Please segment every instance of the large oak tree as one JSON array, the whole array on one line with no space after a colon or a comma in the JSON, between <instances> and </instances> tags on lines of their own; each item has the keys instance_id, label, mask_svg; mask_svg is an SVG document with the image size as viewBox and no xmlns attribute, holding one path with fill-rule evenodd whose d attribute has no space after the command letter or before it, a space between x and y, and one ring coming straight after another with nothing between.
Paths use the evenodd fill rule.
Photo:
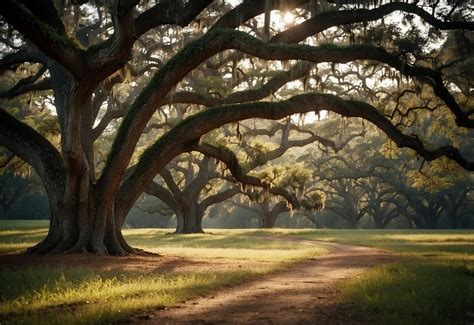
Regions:
<instances>
[{"instance_id":1,"label":"large oak tree","mask_svg":"<svg viewBox=\"0 0 474 325\"><path fill-rule=\"evenodd\" d=\"M399 80L401 94L403 87L429 87L434 100L455 122L457 128L474 128L473 110L469 103L469 95L461 92L470 81L453 76L470 57L470 31L474 29L474 22L468 20L472 9L467 1L426 1L382 3L358 0L320 2L297 0L246 0L232 8L210 0L176 1L149 1L142 3L136 0L94 1L79 0L67 1L2 0L0 4L1 21L7 31L2 40L11 51L4 51L0 63L1 71L11 70L26 63L37 64L38 70L3 93L2 97L13 97L31 91L52 89L55 108L61 132L60 151L31 127L15 118L4 109L0 109L0 144L30 164L42 179L51 205L50 227L47 237L28 251L36 253L87 252L119 255L138 252L125 242L120 231L128 211L157 174L174 158L184 152L199 150L209 156L221 156L223 152L210 148L199 142L203 135L225 124L251 118L279 119L297 113L330 111L348 117L361 117L384 131L398 146L411 148L427 161L445 156L469 170L474 170L474 163L451 143L435 148L425 145L421 136L404 129L405 107L398 105L379 107L369 98L359 98L350 91L343 94L317 87L321 77L317 67L329 64L334 70L354 61L365 67L354 80L361 79L374 67L384 67L384 75L374 74L373 81ZM150 33L163 34L182 27L184 44L170 57L155 62L158 68L147 74L120 114L113 111L98 119L104 97L112 96L108 87L132 59L132 51L139 46L147 47L147 37ZM191 91L181 85L196 68L217 69L226 81L226 68L231 67L232 75L255 58L271 62L282 61L282 69L295 60L311 62L311 68L305 73L300 69L284 71L260 85L240 84L225 96ZM133 164L134 153L144 130L157 109L171 103L190 103L206 108L188 117L170 129L165 130ZM442 41L442 31L458 31L467 45L446 58L416 44L420 37L413 27L421 22ZM93 145L114 115L124 115L103 167L97 168ZM293 27L276 28L272 16L278 11L293 11L298 17ZM288 83L297 79L305 80L299 94L290 97L282 95L275 100L271 95ZM403 23L413 32L383 33L384 30ZM81 20L81 9L93 18ZM100 34L92 44L84 40ZM324 43L330 33L333 44ZM392 23L386 24L384 18L389 16ZM157 46L166 48L168 40ZM238 165L230 170L239 172Z\"/></svg>"}]
</instances>

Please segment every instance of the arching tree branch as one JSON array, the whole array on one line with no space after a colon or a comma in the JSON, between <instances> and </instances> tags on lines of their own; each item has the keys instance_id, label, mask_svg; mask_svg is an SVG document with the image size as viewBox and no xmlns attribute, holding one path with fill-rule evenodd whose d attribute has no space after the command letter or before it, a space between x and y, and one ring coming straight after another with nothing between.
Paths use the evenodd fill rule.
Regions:
<instances>
[{"instance_id":1,"label":"arching tree branch","mask_svg":"<svg viewBox=\"0 0 474 325\"><path fill-rule=\"evenodd\" d=\"M283 45L265 43L240 31L215 29L197 40L190 43L179 53L164 65L144 89L134 102L129 112L120 127L110 153L108 161L101 178L101 182L108 185L112 191L118 186L143 129L158 105L171 88L189 72L211 56L226 49L236 49L254 56L265 59L275 59L282 60L297 59L315 62L327 62L344 63L357 60L372 60L384 63L410 76L417 77L425 77L435 80L436 86L445 88L438 72L428 68L409 65L381 48L370 45L356 45L348 47L331 46ZM456 104L450 106L454 101L445 100L455 116L459 125L474 127L474 120L467 119L461 108Z\"/></svg>"},{"instance_id":2,"label":"arching tree branch","mask_svg":"<svg viewBox=\"0 0 474 325\"><path fill-rule=\"evenodd\" d=\"M151 29L160 25L169 24L175 24L183 27L188 25L198 14L212 2L212 0L197 0L193 1L189 1L184 7L180 7L179 3L174 1L170 1L163 3L159 3L142 13L134 19L134 24L135 36L138 37L142 35Z\"/></svg>"},{"instance_id":3,"label":"arching tree branch","mask_svg":"<svg viewBox=\"0 0 474 325\"><path fill-rule=\"evenodd\" d=\"M43 52L51 58L55 60L65 67L75 75L80 75L85 73L82 69L82 57L83 51L77 48L69 38L56 29L52 29L46 22L42 20L29 8L24 4L11 0L5 0L0 2L0 13L8 22L33 43Z\"/></svg>"},{"instance_id":4,"label":"arching tree branch","mask_svg":"<svg viewBox=\"0 0 474 325\"><path fill-rule=\"evenodd\" d=\"M380 19L385 16L396 11L400 11L417 15L425 21L435 27L442 30L451 30L455 29L474 30L474 22L450 21L443 21L438 19L415 4L400 2L395 2L382 5L374 9L342 10L324 12L311 18L300 24L292 28L278 34L273 37L269 42L282 43L297 43L312 35L319 33L331 27L336 26L376 20Z\"/></svg>"},{"instance_id":5,"label":"arching tree branch","mask_svg":"<svg viewBox=\"0 0 474 325\"><path fill-rule=\"evenodd\" d=\"M0 144L4 146L14 154L22 159L32 166L42 180L50 199L59 199L64 192L65 180L65 168L60 153L42 136L30 127L14 118L0 107Z\"/></svg>"},{"instance_id":6,"label":"arching tree branch","mask_svg":"<svg viewBox=\"0 0 474 325\"><path fill-rule=\"evenodd\" d=\"M185 151L193 150L193 147L202 135L225 124L251 118L261 118L277 120L289 115L314 111L328 110L347 117L360 117L374 124L386 133L388 137L400 147L411 148L426 160L432 160L445 156L455 161L467 170L474 170L474 162L466 160L456 148L449 146L444 146L434 150L428 150L418 138L404 134L392 125L390 121L369 104L351 100L343 100L333 95L321 94L306 94L295 96L282 102L264 102L229 105L212 108L206 111L187 118L161 138L143 154L134 171L122 184L121 189L134 188L140 193L154 176L174 157ZM117 204L131 206L136 199L136 194L126 190L120 190L119 198Z\"/></svg>"}]
</instances>

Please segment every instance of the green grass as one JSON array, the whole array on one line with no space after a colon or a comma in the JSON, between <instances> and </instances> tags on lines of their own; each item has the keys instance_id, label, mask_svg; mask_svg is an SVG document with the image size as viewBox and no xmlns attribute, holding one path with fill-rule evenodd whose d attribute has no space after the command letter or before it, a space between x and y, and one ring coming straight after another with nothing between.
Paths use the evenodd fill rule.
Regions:
<instances>
[{"instance_id":1,"label":"green grass","mask_svg":"<svg viewBox=\"0 0 474 325\"><path fill-rule=\"evenodd\" d=\"M193 296L204 294L218 287L235 284L260 274L256 271L241 271L180 274L150 272L152 273L132 272L104 272L98 274L85 270L49 270L27 269L13 272L8 270L0 271L0 286L2 290L0 296L0 318L3 324L15 323L38 324L96 324L108 322L122 318L127 315L152 308L163 308Z\"/></svg>"},{"instance_id":2,"label":"green grass","mask_svg":"<svg viewBox=\"0 0 474 325\"><path fill-rule=\"evenodd\" d=\"M474 230L341 230L283 229L274 229L270 230L255 230L247 231L241 230L236 232L236 234L242 234L259 236L266 235L273 235L288 236L303 239L326 241L335 242L379 248L403 254L405 256L412 255L418 257L425 256L445 259L466 260L474 261Z\"/></svg>"},{"instance_id":3,"label":"green grass","mask_svg":"<svg viewBox=\"0 0 474 325\"><path fill-rule=\"evenodd\" d=\"M474 319L474 230L296 230L276 229L269 231L256 230L246 234L261 235L270 234L287 236L305 239L331 241L379 248L395 252L401 255L401 262L375 267L359 277L341 284L342 292L339 303L351 305L375 319L376 323L385 324L472 324Z\"/></svg>"},{"instance_id":4,"label":"green grass","mask_svg":"<svg viewBox=\"0 0 474 325\"><path fill-rule=\"evenodd\" d=\"M248 236L230 231L213 231L209 234L183 235L167 234L172 230L140 229L126 229L123 233L131 245L162 254L184 257L188 259L224 263L233 263L240 268L227 270L186 272L172 271L111 271L93 272L79 265L76 269L64 268L56 269L30 269L12 270L0 268L0 323L55 324L74 323L85 324L105 323L124 318L133 313L154 308L163 308L174 304L178 301L210 292L224 286L232 285L253 279L261 275L280 269L300 260L328 252L324 247L302 245L294 242L283 242L267 237ZM46 235L47 229L42 225L38 228L23 222L17 229L14 222L4 223L0 221L0 252L16 252L33 245Z\"/></svg>"},{"instance_id":5,"label":"green grass","mask_svg":"<svg viewBox=\"0 0 474 325\"><path fill-rule=\"evenodd\" d=\"M132 246L140 247L152 252L169 255L175 255L189 257L211 258L218 259L248 260L264 262L284 262L300 260L306 258L325 253L328 251L322 247L304 246L296 242L286 242L268 237L246 236L245 232L240 234L235 232L223 230L211 229L209 234L195 234L183 235L169 234L169 230L143 229L134 229L132 230L124 230L125 237Z\"/></svg>"},{"instance_id":6,"label":"green grass","mask_svg":"<svg viewBox=\"0 0 474 325\"><path fill-rule=\"evenodd\" d=\"M0 230L8 229L29 228L47 228L49 225L49 220L0 220Z\"/></svg>"},{"instance_id":7,"label":"green grass","mask_svg":"<svg viewBox=\"0 0 474 325\"><path fill-rule=\"evenodd\" d=\"M469 323L468 319L473 317L467 313L474 310L473 290L474 276L473 270L462 263L446 263L411 259L396 263L377 267L362 275L359 279L349 281L343 285L343 294L340 298L341 302L355 305L376 319L378 323L387 324L456 324Z\"/></svg>"},{"instance_id":8,"label":"green grass","mask_svg":"<svg viewBox=\"0 0 474 325\"><path fill-rule=\"evenodd\" d=\"M399 262L374 268L358 277L341 284L342 292L339 303L354 306L374 319L377 323L390 324L453 324L472 323L474 306L474 230L422 230L295 230L283 229L261 230L232 230L210 229L208 234L184 235L167 234L172 229L126 229L123 234L132 245L163 254L181 256L187 258L234 263L245 260L243 269L228 271L182 273L174 272L165 273L153 272L111 271L95 274L85 269L1 271L0 276L0 319L7 319L14 323L22 322L29 323L63 323L67 322L86 323L101 323L122 318L126 315L142 310L167 307L180 300L212 291L222 286L236 284L304 259L327 252L323 248L282 241L270 237L274 235L316 240L331 241L381 248L395 252L402 256ZM46 235L44 224L37 228L22 221L17 228L14 223L5 224L0 221L0 252L9 252L30 247Z\"/></svg>"}]
</instances>

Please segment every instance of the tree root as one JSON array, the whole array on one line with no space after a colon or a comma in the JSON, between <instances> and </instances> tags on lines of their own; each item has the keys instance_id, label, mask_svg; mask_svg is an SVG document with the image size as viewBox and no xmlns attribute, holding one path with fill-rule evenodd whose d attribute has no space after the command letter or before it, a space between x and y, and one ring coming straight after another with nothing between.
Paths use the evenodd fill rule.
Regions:
<instances>
[{"instance_id":1,"label":"tree root","mask_svg":"<svg viewBox=\"0 0 474 325\"><path fill-rule=\"evenodd\" d=\"M67 238L60 234L55 235L48 234L42 241L31 247L26 249L26 254L33 254L37 255L46 254L95 254L100 255L123 256L135 255L142 256L151 256L158 257L162 255L146 251L142 249L131 247L126 241L120 231L117 231L116 236L111 236L103 240L88 240L85 238L79 238L77 241L71 237Z\"/></svg>"}]
</instances>

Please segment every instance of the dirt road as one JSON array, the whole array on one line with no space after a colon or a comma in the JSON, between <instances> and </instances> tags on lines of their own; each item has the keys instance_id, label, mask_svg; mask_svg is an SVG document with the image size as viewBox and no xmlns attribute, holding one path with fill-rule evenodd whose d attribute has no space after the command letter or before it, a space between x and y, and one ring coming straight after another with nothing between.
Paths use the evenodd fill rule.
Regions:
<instances>
[{"instance_id":1,"label":"dirt road","mask_svg":"<svg viewBox=\"0 0 474 325\"><path fill-rule=\"evenodd\" d=\"M371 323L372 316L358 312L355 308L345 305L341 305L337 303L338 290L336 285L338 281L358 276L362 271L376 265L396 261L397 256L388 252L376 249L342 244L314 241L300 240L280 237L281 240L288 240L299 241L303 245L321 245L331 249L331 253L320 257L295 264L285 270L265 276L257 280L235 287L223 289L212 295L201 297L181 303L173 308L155 311L134 317L129 323L144 324L232 324L236 323L273 324L366 324Z\"/></svg>"}]
</instances>

